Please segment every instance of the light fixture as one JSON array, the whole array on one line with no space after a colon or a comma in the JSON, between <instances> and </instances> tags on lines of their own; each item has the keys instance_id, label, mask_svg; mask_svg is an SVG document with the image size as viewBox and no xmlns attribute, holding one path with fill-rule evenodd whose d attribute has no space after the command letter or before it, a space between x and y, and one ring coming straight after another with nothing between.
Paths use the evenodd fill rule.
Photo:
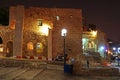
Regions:
<instances>
[{"instance_id":1,"label":"light fixture","mask_svg":"<svg viewBox=\"0 0 120 80\"><path fill-rule=\"evenodd\" d=\"M62 29L61 34L61 36L66 36L67 30L66 29Z\"/></svg>"},{"instance_id":2,"label":"light fixture","mask_svg":"<svg viewBox=\"0 0 120 80\"><path fill-rule=\"evenodd\" d=\"M97 31L91 31L92 37L96 37L97 35Z\"/></svg>"},{"instance_id":3,"label":"light fixture","mask_svg":"<svg viewBox=\"0 0 120 80\"><path fill-rule=\"evenodd\" d=\"M113 46L113 50L116 50L115 46L114 48Z\"/></svg>"},{"instance_id":4,"label":"light fixture","mask_svg":"<svg viewBox=\"0 0 120 80\"><path fill-rule=\"evenodd\" d=\"M50 25L45 23L43 23L42 26L39 27L39 33L40 31L41 35L45 35L48 36L48 30L50 29Z\"/></svg>"},{"instance_id":5,"label":"light fixture","mask_svg":"<svg viewBox=\"0 0 120 80\"><path fill-rule=\"evenodd\" d=\"M64 48L64 66L66 63L66 50L65 39L67 31L66 29L62 29L61 32L61 36L63 36Z\"/></svg>"}]
</instances>

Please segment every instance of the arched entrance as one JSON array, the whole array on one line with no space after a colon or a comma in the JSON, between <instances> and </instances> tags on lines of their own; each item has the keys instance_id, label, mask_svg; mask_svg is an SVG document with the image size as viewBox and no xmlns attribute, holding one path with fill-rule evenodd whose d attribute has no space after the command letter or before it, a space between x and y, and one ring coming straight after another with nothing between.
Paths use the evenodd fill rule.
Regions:
<instances>
[{"instance_id":1,"label":"arched entrance","mask_svg":"<svg viewBox=\"0 0 120 80\"><path fill-rule=\"evenodd\" d=\"M3 56L3 41L1 37L0 38L0 56Z\"/></svg>"},{"instance_id":2,"label":"arched entrance","mask_svg":"<svg viewBox=\"0 0 120 80\"><path fill-rule=\"evenodd\" d=\"M8 41L7 44L6 48L7 50L6 57L12 57L13 55L13 42L12 41Z\"/></svg>"},{"instance_id":3,"label":"arched entrance","mask_svg":"<svg viewBox=\"0 0 120 80\"><path fill-rule=\"evenodd\" d=\"M4 43L3 42L1 36L0 39L0 44Z\"/></svg>"}]
</instances>

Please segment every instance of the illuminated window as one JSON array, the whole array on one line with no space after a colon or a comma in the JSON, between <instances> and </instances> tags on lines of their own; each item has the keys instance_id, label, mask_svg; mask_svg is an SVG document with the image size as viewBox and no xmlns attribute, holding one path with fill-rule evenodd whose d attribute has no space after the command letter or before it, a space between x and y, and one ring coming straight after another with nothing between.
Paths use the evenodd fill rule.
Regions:
<instances>
[{"instance_id":1,"label":"illuminated window","mask_svg":"<svg viewBox=\"0 0 120 80\"><path fill-rule=\"evenodd\" d=\"M3 52L3 44L0 44L0 52Z\"/></svg>"},{"instance_id":2,"label":"illuminated window","mask_svg":"<svg viewBox=\"0 0 120 80\"><path fill-rule=\"evenodd\" d=\"M59 16L56 16L57 22L59 20Z\"/></svg>"},{"instance_id":3,"label":"illuminated window","mask_svg":"<svg viewBox=\"0 0 120 80\"><path fill-rule=\"evenodd\" d=\"M3 47L0 47L0 52L3 52Z\"/></svg>"},{"instance_id":4,"label":"illuminated window","mask_svg":"<svg viewBox=\"0 0 120 80\"><path fill-rule=\"evenodd\" d=\"M28 42L27 45L27 50L33 50L33 43L32 42Z\"/></svg>"},{"instance_id":5,"label":"illuminated window","mask_svg":"<svg viewBox=\"0 0 120 80\"><path fill-rule=\"evenodd\" d=\"M50 25L42 23L44 24L41 26L40 26L39 30L41 34L41 35L45 35L48 36L48 28L50 28Z\"/></svg>"},{"instance_id":6,"label":"illuminated window","mask_svg":"<svg viewBox=\"0 0 120 80\"><path fill-rule=\"evenodd\" d=\"M37 43L36 46L36 52L39 53L43 52L43 47L42 43Z\"/></svg>"},{"instance_id":7,"label":"illuminated window","mask_svg":"<svg viewBox=\"0 0 120 80\"><path fill-rule=\"evenodd\" d=\"M88 44L88 48L94 48L94 42L93 41L89 41Z\"/></svg>"}]
</instances>

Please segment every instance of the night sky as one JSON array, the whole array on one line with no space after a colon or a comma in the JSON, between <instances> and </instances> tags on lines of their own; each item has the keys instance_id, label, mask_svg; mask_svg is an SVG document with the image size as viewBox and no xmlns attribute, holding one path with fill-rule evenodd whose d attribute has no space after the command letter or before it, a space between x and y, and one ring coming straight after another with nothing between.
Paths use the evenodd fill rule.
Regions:
<instances>
[{"instance_id":1,"label":"night sky","mask_svg":"<svg viewBox=\"0 0 120 80\"><path fill-rule=\"evenodd\" d=\"M74 8L78 8L82 9L83 13L83 15L86 15L87 19L86 17L87 24L95 24L97 28L101 29L103 31L107 34L108 38L115 40L120 40L120 35L119 37L120 33L120 0L0 0L0 7L6 7L13 6L19 4L25 5L26 7L30 6L45 7L53 7Z\"/></svg>"}]
</instances>

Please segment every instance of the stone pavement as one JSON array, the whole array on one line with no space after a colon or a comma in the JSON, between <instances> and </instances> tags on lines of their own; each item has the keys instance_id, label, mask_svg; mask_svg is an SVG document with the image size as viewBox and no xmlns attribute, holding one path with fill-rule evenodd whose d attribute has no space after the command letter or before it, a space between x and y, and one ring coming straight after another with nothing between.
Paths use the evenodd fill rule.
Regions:
<instances>
[{"instance_id":1,"label":"stone pavement","mask_svg":"<svg viewBox=\"0 0 120 80\"><path fill-rule=\"evenodd\" d=\"M106 76L108 77L93 76L78 76L70 74L67 74L62 71L64 70L49 69L42 69L44 68L38 69L23 68L17 67L0 67L0 80L120 80L120 77L118 76L112 76L110 77Z\"/></svg>"}]
</instances>

